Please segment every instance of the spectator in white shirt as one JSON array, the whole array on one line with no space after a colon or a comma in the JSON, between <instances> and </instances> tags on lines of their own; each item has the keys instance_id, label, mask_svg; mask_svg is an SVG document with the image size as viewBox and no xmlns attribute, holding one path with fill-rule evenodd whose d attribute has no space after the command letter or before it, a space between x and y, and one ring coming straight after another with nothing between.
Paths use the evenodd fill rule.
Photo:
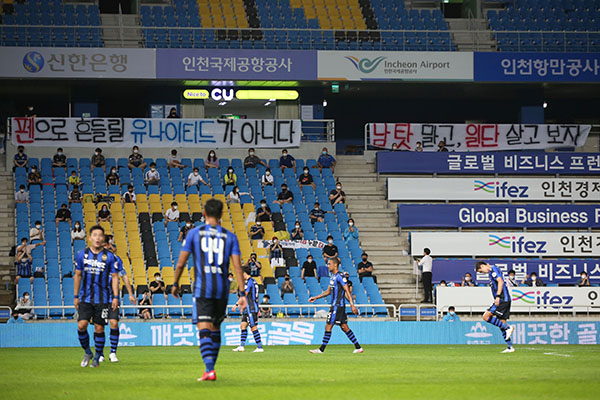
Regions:
<instances>
[{"instance_id":1,"label":"spectator in white shirt","mask_svg":"<svg viewBox=\"0 0 600 400\"><path fill-rule=\"evenodd\" d=\"M29 232L30 241L32 241L37 240L44 241L44 233L42 229L42 225L41 221L35 221L34 227L31 228Z\"/></svg>"},{"instance_id":2,"label":"spectator in white shirt","mask_svg":"<svg viewBox=\"0 0 600 400\"><path fill-rule=\"evenodd\" d=\"M171 168L182 168L186 167L186 165L182 164L180 159L178 155L177 154L177 150L173 149L167 160L168 166Z\"/></svg>"},{"instance_id":3,"label":"spectator in white shirt","mask_svg":"<svg viewBox=\"0 0 600 400\"><path fill-rule=\"evenodd\" d=\"M200 190L200 184L203 184L210 187L210 185L205 181L204 180L200 174L198 168L194 168L192 173L189 174L187 180L187 185L188 187L195 186Z\"/></svg>"},{"instance_id":4,"label":"spectator in white shirt","mask_svg":"<svg viewBox=\"0 0 600 400\"><path fill-rule=\"evenodd\" d=\"M240 202L240 195L239 188L238 186L234 186L232 190L229 194L227 200L227 204L235 203L239 204Z\"/></svg>"},{"instance_id":5,"label":"spectator in white shirt","mask_svg":"<svg viewBox=\"0 0 600 400\"><path fill-rule=\"evenodd\" d=\"M506 283L507 287L517 287L520 285L519 284L515 276L516 273L515 272L512 268L508 273L508 278L506 279Z\"/></svg>"},{"instance_id":6,"label":"spectator in white shirt","mask_svg":"<svg viewBox=\"0 0 600 400\"><path fill-rule=\"evenodd\" d=\"M29 192L26 191L26 189L25 185L20 185L20 186L19 190L15 193L15 202L18 203L28 203L29 201Z\"/></svg>"},{"instance_id":7,"label":"spectator in white shirt","mask_svg":"<svg viewBox=\"0 0 600 400\"><path fill-rule=\"evenodd\" d=\"M432 263L433 261L430 255L430 248L424 248L424 255L422 259L418 260L418 264L422 269L422 278L424 294L424 298L423 303L430 303L433 301L432 296Z\"/></svg>"},{"instance_id":8,"label":"spectator in white shirt","mask_svg":"<svg viewBox=\"0 0 600 400\"><path fill-rule=\"evenodd\" d=\"M274 179L272 174L271 173L270 168L267 168L261 178L261 183L263 188L266 186L273 186L274 184Z\"/></svg>"},{"instance_id":9,"label":"spectator in white shirt","mask_svg":"<svg viewBox=\"0 0 600 400\"><path fill-rule=\"evenodd\" d=\"M166 211L165 214L165 226L166 226L168 222L179 222L180 213L178 209L178 205L176 201L171 203L171 208Z\"/></svg>"},{"instance_id":10,"label":"spectator in white shirt","mask_svg":"<svg viewBox=\"0 0 600 400\"><path fill-rule=\"evenodd\" d=\"M158 185L160 179L160 175L158 171L156 169L156 164L151 162L150 166L150 170L146 172L144 178L146 186L151 185Z\"/></svg>"},{"instance_id":11,"label":"spectator in white shirt","mask_svg":"<svg viewBox=\"0 0 600 400\"><path fill-rule=\"evenodd\" d=\"M133 185L128 185L128 189L127 191L123 193L122 198L124 203L135 203L136 199L136 195L135 194Z\"/></svg>"},{"instance_id":12,"label":"spectator in white shirt","mask_svg":"<svg viewBox=\"0 0 600 400\"><path fill-rule=\"evenodd\" d=\"M72 241L79 240L85 240L86 237L85 230L82 229L80 221L76 221L73 229L71 232L71 237Z\"/></svg>"},{"instance_id":13,"label":"spectator in white shirt","mask_svg":"<svg viewBox=\"0 0 600 400\"><path fill-rule=\"evenodd\" d=\"M29 292L24 292L22 298L20 298L15 309L19 316L25 320L28 320L34 317L34 315L31 311L33 304L32 300L31 300Z\"/></svg>"}]
</instances>

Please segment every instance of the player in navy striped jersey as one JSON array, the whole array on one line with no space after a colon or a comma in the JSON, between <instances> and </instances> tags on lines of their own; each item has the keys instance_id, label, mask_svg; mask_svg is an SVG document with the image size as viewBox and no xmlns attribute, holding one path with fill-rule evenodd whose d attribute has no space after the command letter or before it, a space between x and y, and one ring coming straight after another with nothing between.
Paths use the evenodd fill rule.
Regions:
<instances>
[{"instance_id":1,"label":"player in navy striped jersey","mask_svg":"<svg viewBox=\"0 0 600 400\"><path fill-rule=\"evenodd\" d=\"M311 303L320 298L326 297L331 294L331 307L327 318L324 335L321 348L309 351L314 354L318 354L323 353L331 337L331 332L334 324L340 326L355 347L354 353L362 353L363 351L352 331L347 324L347 317L345 309L345 300L348 299L353 313L358 315L358 311L353 302L347 283L346 279L339 270L339 259L335 258L329 258L327 265L331 275L329 286L327 290L319 295L308 299Z\"/></svg>"},{"instance_id":2,"label":"player in navy striped jersey","mask_svg":"<svg viewBox=\"0 0 600 400\"><path fill-rule=\"evenodd\" d=\"M498 327L501 331L507 347L502 353L511 353L515 351L512 345L511 337L514 331L514 326L509 326L506 321L510 318L511 297L501 271L497 266L481 261L476 263L475 271L479 273L488 273L489 276L492 293L495 298L493 303L483 316L484 321Z\"/></svg>"},{"instance_id":3,"label":"player in navy striped jersey","mask_svg":"<svg viewBox=\"0 0 600 400\"><path fill-rule=\"evenodd\" d=\"M247 307L244 309L239 308L242 312L242 321L240 327L241 335L240 346L232 350L235 352L244 352L247 335L247 328L249 325L258 348L253 351L256 352L264 352L260 334L258 330L258 318L260 313L258 303L258 286L256 282L250 275L251 271L249 267L245 267L243 270L243 275L246 282L246 287L245 289L247 301ZM233 311L235 311L237 304L233 306Z\"/></svg>"},{"instance_id":4,"label":"player in navy striped jersey","mask_svg":"<svg viewBox=\"0 0 600 400\"><path fill-rule=\"evenodd\" d=\"M243 288L243 283L239 244L236 236L219 225L223 209L223 203L215 199L211 199L206 202L203 212L206 223L188 231L176 266L172 294L179 297L179 279L190 255L194 257L195 280L193 286L193 299L192 322L198 326L200 341L200 349L205 366L205 372L199 381L216 381L216 374L214 370L221 343L221 337L220 326L225 316L229 291L229 282L228 278L230 257L232 261L235 274L239 288ZM238 290L238 304L241 309L246 308L247 304L246 295L243 290Z\"/></svg>"},{"instance_id":5,"label":"player in navy striped jersey","mask_svg":"<svg viewBox=\"0 0 600 400\"><path fill-rule=\"evenodd\" d=\"M87 367L92 359L91 367L98 367L105 343L104 327L107 322L109 310L117 310L119 303L118 275L116 265L116 258L114 254L104 249L105 235L102 226L97 225L90 228L89 235L89 247L79 252L76 257L74 281L74 305L78 312L78 335L80 343L85 352L85 356L81 363L81 367ZM94 357L90 347L90 339L87 330L89 322L93 319L95 328L94 339L96 353Z\"/></svg>"}]
</instances>

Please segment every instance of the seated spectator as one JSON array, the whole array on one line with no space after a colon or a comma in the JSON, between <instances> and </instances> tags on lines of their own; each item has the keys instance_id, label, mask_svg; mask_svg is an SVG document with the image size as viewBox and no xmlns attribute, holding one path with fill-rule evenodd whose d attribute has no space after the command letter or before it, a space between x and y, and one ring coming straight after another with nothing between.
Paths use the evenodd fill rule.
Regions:
<instances>
[{"instance_id":1,"label":"seated spectator","mask_svg":"<svg viewBox=\"0 0 600 400\"><path fill-rule=\"evenodd\" d=\"M78 186L74 186L71 192L70 191L68 197L70 205L71 204L76 203L81 203L82 199L82 194Z\"/></svg>"},{"instance_id":2,"label":"seated spectator","mask_svg":"<svg viewBox=\"0 0 600 400\"><path fill-rule=\"evenodd\" d=\"M313 166L313 168L318 168L321 173L323 168L327 168L331 169L332 173L334 173L336 162L335 158L329 154L328 153L328 148L324 147L321 154L318 159L317 162L316 166Z\"/></svg>"},{"instance_id":3,"label":"seated spectator","mask_svg":"<svg viewBox=\"0 0 600 400\"><path fill-rule=\"evenodd\" d=\"M66 168L66 157L64 153L62 148L58 148L56 153L53 157L52 164L53 168Z\"/></svg>"},{"instance_id":4,"label":"seated spectator","mask_svg":"<svg viewBox=\"0 0 600 400\"><path fill-rule=\"evenodd\" d=\"M111 220L111 213L106 204L103 204L99 212L98 213L98 218L100 222L110 222Z\"/></svg>"},{"instance_id":5,"label":"seated spectator","mask_svg":"<svg viewBox=\"0 0 600 400\"><path fill-rule=\"evenodd\" d=\"M444 141L440 141L439 143L438 141L438 152L448 152L448 150L445 145L445 143Z\"/></svg>"},{"instance_id":6,"label":"seated spectator","mask_svg":"<svg viewBox=\"0 0 600 400\"><path fill-rule=\"evenodd\" d=\"M155 280L150 283L150 291L152 295L152 297L156 294L162 294L166 296L167 295L166 291L165 284L159 272L154 273L154 279Z\"/></svg>"},{"instance_id":7,"label":"seated spectator","mask_svg":"<svg viewBox=\"0 0 600 400\"><path fill-rule=\"evenodd\" d=\"M176 202L172 202L171 204L171 208L167 209L165 213L165 219L164 221L166 227L168 223L169 222L179 222L180 216L180 212L178 209L178 203Z\"/></svg>"},{"instance_id":8,"label":"seated spectator","mask_svg":"<svg viewBox=\"0 0 600 400\"><path fill-rule=\"evenodd\" d=\"M45 240L44 236L44 232L42 228L42 222L38 220L39 221L35 221L34 226L30 229L29 234L30 241L39 240L39 241L43 241Z\"/></svg>"},{"instance_id":9,"label":"seated spectator","mask_svg":"<svg viewBox=\"0 0 600 400\"><path fill-rule=\"evenodd\" d=\"M474 281L473 280L471 274L467 272L463 278L461 285L461 287L476 287L478 286L476 282Z\"/></svg>"},{"instance_id":10,"label":"seated spectator","mask_svg":"<svg viewBox=\"0 0 600 400\"><path fill-rule=\"evenodd\" d=\"M304 238L304 233L302 229L299 221L296 221L294 230L292 231L291 235L291 239L294 240L303 240Z\"/></svg>"},{"instance_id":11,"label":"seated spectator","mask_svg":"<svg viewBox=\"0 0 600 400\"><path fill-rule=\"evenodd\" d=\"M317 222L324 222L324 220L325 212L320 208L320 204L317 202L315 202L314 207L311 211L309 215L310 222L314 225L316 221Z\"/></svg>"},{"instance_id":12,"label":"seated spectator","mask_svg":"<svg viewBox=\"0 0 600 400\"><path fill-rule=\"evenodd\" d=\"M398 149L398 145L395 143L393 143L391 149L391 151L397 151Z\"/></svg>"},{"instance_id":13,"label":"seated spectator","mask_svg":"<svg viewBox=\"0 0 600 400\"><path fill-rule=\"evenodd\" d=\"M253 240L260 240L264 238L265 231L260 220L257 220L254 225L250 228L250 239Z\"/></svg>"},{"instance_id":14,"label":"seated spectator","mask_svg":"<svg viewBox=\"0 0 600 400\"><path fill-rule=\"evenodd\" d=\"M373 274L373 264L369 261L368 260L368 255L367 253L363 253L361 257L361 261L357 265L357 271L359 275L360 282L362 283L364 277L372 277L375 283L377 283L377 278Z\"/></svg>"},{"instance_id":15,"label":"seated spectator","mask_svg":"<svg viewBox=\"0 0 600 400\"><path fill-rule=\"evenodd\" d=\"M286 274L284 279L284 283L283 281L280 288L282 295L288 293L293 293L294 291L294 286L288 274Z\"/></svg>"},{"instance_id":16,"label":"seated spectator","mask_svg":"<svg viewBox=\"0 0 600 400\"><path fill-rule=\"evenodd\" d=\"M454 306L450 306L446 315L443 317L442 322L460 322L460 318L459 317L455 312L455 308Z\"/></svg>"},{"instance_id":17,"label":"seated spectator","mask_svg":"<svg viewBox=\"0 0 600 400\"><path fill-rule=\"evenodd\" d=\"M192 173L189 174L187 178L187 186L189 187L196 186L198 190L199 192L200 190L201 184L203 184L210 187L210 185L205 181L204 180L200 174L198 168L194 168Z\"/></svg>"},{"instance_id":18,"label":"seated spectator","mask_svg":"<svg viewBox=\"0 0 600 400\"><path fill-rule=\"evenodd\" d=\"M353 289L353 283L350 279L349 273L345 271L343 275L345 279L348 286L349 291L353 301L355 302L356 300L356 294L354 294ZM347 299L347 296L346 297Z\"/></svg>"},{"instance_id":19,"label":"seated spectator","mask_svg":"<svg viewBox=\"0 0 600 400\"><path fill-rule=\"evenodd\" d=\"M168 166L170 168L183 168L188 167L182 163L178 155L178 153L176 149L172 149L170 154L167 160Z\"/></svg>"},{"instance_id":20,"label":"seated spectator","mask_svg":"<svg viewBox=\"0 0 600 400\"><path fill-rule=\"evenodd\" d=\"M178 241L181 242L185 239L187 234L189 230L191 230L193 226L191 221L187 220L185 225L183 225L180 229L179 235L178 237Z\"/></svg>"},{"instance_id":21,"label":"seated spectator","mask_svg":"<svg viewBox=\"0 0 600 400\"><path fill-rule=\"evenodd\" d=\"M283 249L277 237L275 235L272 239L271 245L269 247L270 256L270 260L271 266L275 268L278 267L285 267L285 262L283 256Z\"/></svg>"},{"instance_id":22,"label":"seated spectator","mask_svg":"<svg viewBox=\"0 0 600 400\"><path fill-rule=\"evenodd\" d=\"M105 170L106 165L106 161L104 156L102 154L102 149L100 148L96 148L94 153L91 158L91 169L98 168L102 168Z\"/></svg>"},{"instance_id":23,"label":"seated spectator","mask_svg":"<svg viewBox=\"0 0 600 400\"><path fill-rule=\"evenodd\" d=\"M269 206L267 204L265 199L262 199L260 203L260 207L256 211L256 217L258 221L266 222L271 221L271 210Z\"/></svg>"},{"instance_id":24,"label":"seated spectator","mask_svg":"<svg viewBox=\"0 0 600 400\"><path fill-rule=\"evenodd\" d=\"M143 308L148 306L152 306L152 301L149 289L145 289L143 293L142 298L139 303L140 309L139 315L141 319L148 320L152 318L151 308Z\"/></svg>"},{"instance_id":25,"label":"seated spectator","mask_svg":"<svg viewBox=\"0 0 600 400\"><path fill-rule=\"evenodd\" d=\"M219 168L219 163L215 151L211 150L209 153L205 162L205 166L207 169L210 168Z\"/></svg>"},{"instance_id":26,"label":"seated spectator","mask_svg":"<svg viewBox=\"0 0 600 400\"><path fill-rule=\"evenodd\" d=\"M288 203L288 204L293 202L293 194L292 192L288 190L288 188L286 184L282 184L281 187L281 191L278 195L277 199L272 203L277 204L281 206L284 204Z\"/></svg>"},{"instance_id":27,"label":"seated spectator","mask_svg":"<svg viewBox=\"0 0 600 400\"><path fill-rule=\"evenodd\" d=\"M326 264L328 263L329 258L337 258L338 256L338 248L333 243L333 238L330 234L327 238L327 242L328 244L324 246L322 253Z\"/></svg>"},{"instance_id":28,"label":"seated spectator","mask_svg":"<svg viewBox=\"0 0 600 400\"><path fill-rule=\"evenodd\" d=\"M32 105L28 105L26 110L24 114L25 118L26 117L34 118L37 117L37 113Z\"/></svg>"},{"instance_id":29,"label":"seated spectator","mask_svg":"<svg viewBox=\"0 0 600 400\"><path fill-rule=\"evenodd\" d=\"M251 253L250 258L248 262L245 267L250 269L250 274L252 277L256 277L261 276L261 273L262 265L257 259L257 257L256 253Z\"/></svg>"},{"instance_id":30,"label":"seated spectator","mask_svg":"<svg viewBox=\"0 0 600 400\"><path fill-rule=\"evenodd\" d=\"M41 174L35 165L31 167L31 170L28 175L28 185L30 186L33 184L37 185L41 185Z\"/></svg>"},{"instance_id":31,"label":"seated spectator","mask_svg":"<svg viewBox=\"0 0 600 400\"><path fill-rule=\"evenodd\" d=\"M348 226L344 231L343 236L346 243L347 245L350 241L354 240L358 240L359 238L359 231L354 225L354 221L351 217L348 221Z\"/></svg>"},{"instance_id":32,"label":"seated spectator","mask_svg":"<svg viewBox=\"0 0 600 400\"><path fill-rule=\"evenodd\" d=\"M229 289L229 293L237 294L238 286L237 282L234 277L233 273L230 272L228 275L228 280L230 284Z\"/></svg>"},{"instance_id":33,"label":"seated spectator","mask_svg":"<svg viewBox=\"0 0 600 400\"><path fill-rule=\"evenodd\" d=\"M72 241L79 240L84 240L86 239L86 235L85 230L83 230L80 222L79 221L75 221L74 226L71 232L71 237Z\"/></svg>"},{"instance_id":34,"label":"seated spectator","mask_svg":"<svg viewBox=\"0 0 600 400\"><path fill-rule=\"evenodd\" d=\"M112 167L109 172L109 173L106 178L106 181L107 185L120 185L120 178L115 167Z\"/></svg>"},{"instance_id":35,"label":"seated spectator","mask_svg":"<svg viewBox=\"0 0 600 400\"><path fill-rule=\"evenodd\" d=\"M226 201L227 204L235 203L240 204L241 200L241 198L238 186L234 186L230 193L229 193L228 197Z\"/></svg>"},{"instance_id":36,"label":"seated spectator","mask_svg":"<svg viewBox=\"0 0 600 400\"><path fill-rule=\"evenodd\" d=\"M109 234L105 235L105 239L104 248L114 253L116 253L116 246L114 240L114 236L112 235L107 235Z\"/></svg>"},{"instance_id":37,"label":"seated spectator","mask_svg":"<svg viewBox=\"0 0 600 400\"><path fill-rule=\"evenodd\" d=\"M227 188L225 187L230 185L235 186L237 185L237 176L234 172L233 168L229 167L223 179L223 189Z\"/></svg>"},{"instance_id":38,"label":"seated spectator","mask_svg":"<svg viewBox=\"0 0 600 400\"><path fill-rule=\"evenodd\" d=\"M150 185L158 185L158 184L160 180L160 174L156 168L156 164L151 162L150 166L150 170L146 171L145 175L144 176L144 180L146 187Z\"/></svg>"},{"instance_id":39,"label":"seated spectator","mask_svg":"<svg viewBox=\"0 0 600 400\"><path fill-rule=\"evenodd\" d=\"M540 287L545 286L545 285L542 280L538 278L537 273L533 272L532 271L531 275L526 275L526 277L521 283L524 285L532 287Z\"/></svg>"},{"instance_id":40,"label":"seated spectator","mask_svg":"<svg viewBox=\"0 0 600 400\"><path fill-rule=\"evenodd\" d=\"M418 152L422 152L423 151L422 144L419 140L417 143L416 141L416 146L414 151Z\"/></svg>"},{"instance_id":41,"label":"seated spectator","mask_svg":"<svg viewBox=\"0 0 600 400\"><path fill-rule=\"evenodd\" d=\"M133 146L132 150L132 154L128 157L128 166L130 169L137 168L142 168L142 169L146 168L147 164L144 162L142 154L139 153L139 149L138 146Z\"/></svg>"},{"instance_id":42,"label":"seated spectator","mask_svg":"<svg viewBox=\"0 0 600 400\"><path fill-rule=\"evenodd\" d=\"M268 165L257 156L255 154L255 150L254 148L250 148L248 152L249 155L244 159L244 169L251 168L256 168L258 164L268 167Z\"/></svg>"},{"instance_id":43,"label":"seated spectator","mask_svg":"<svg viewBox=\"0 0 600 400\"><path fill-rule=\"evenodd\" d=\"M24 152L24 147L22 146L18 146L17 151L18 152L14 155L13 164L13 172L15 172L17 168L22 167L27 169L28 165L28 157Z\"/></svg>"},{"instance_id":44,"label":"seated spectator","mask_svg":"<svg viewBox=\"0 0 600 400\"><path fill-rule=\"evenodd\" d=\"M315 188L315 184L312 176L309 172L309 168L304 166L303 170L303 174L301 174L298 178L299 184L301 187L304 186L308 186L310 185L313 189L314 192Z\"/></svg>"},{"instance_id":45,"label":"seated spectator","mask_svg":"<svg viewBox=\"0 0 600 400\"><path fill-rule=\"evenodd\" d=\"M67 222L71 223L71 211L67 208L67 204L62 203L61 208L56 212L55 219L57 226L59 222Z\"/></svg>"},{"instance_id":46,"label":"seated spectator","mask_svg":"<svg viewBox=\"0 0 600 400\"><path fill-rule=\"evenodd\" d=\"M587 273L588 272L582 271L580 275L580 279L578 280L577 285L578 287L591 286L589 280Z\"/></svg>"},{"instance_id":47,"label":"seated spectator","mask_svg":"<svg viewBox=\"0 0 600 400\"><path fill-rule=\"evenodd\" d=\"M176 119L181 117L177 114L177 109L174 107L172 107L167 117L169 119Z\"/></svg>"},{"instance_id":48,"label":"seated spectator","mask_svg":"<svg viewBox=\"0 0 600 400\"><path fill-rule=\"evenodd\" d=\"M128 185L128 189L127 191L123 193L122 198L124 203L135 203L136 199L136 195L135 194L133 185L129 184L131 185Z\"/></svg>"},{"instance_id":49,"label":"seated spectator","mask_svg":"<svg viewBox=\"0 0 600 400\"><path fill-rule=\"evenodd\" d=\"M274 184L274 178L272 174L270 168L267 168L261 178L261 184L263 188L266 186L273 186Z\"/></svg>"},{"instance_id":50,"label":"seated spectator","mask_svg":"<svg viewBox=\"0 0 600 400\"><path fill-rule=\"evenodd\" d=\"M16 248L15 253L16 275L16 283L18 283L21 278L30 278L31 283L33 283L33 279L32 262L33 261L32 254L32 250L39 246L45 245L45 242L38 243L34 244L29 244L27 238L23 237L21 240L21 244Z\"/></svg>"},{"instance_id":51,"label":"seated spectator","mask_svg":"<svg viewBox=\"0 0 600 400\"><path fill-rule=\"evenodd\" d=\"M29 193L26 189L25 185L20 185L19 190L15 193L14 197L15 199L15 203L28 203L29 201Z\"/></svg>"},{"instance_id":52,"label":"seated spectator","mask_svg":"<svg viewBox=\"0 0 600 400\"><path fill-rule=\"evenodd\" d=\"M72 169L71 174L68 179L68 184L71 189L75 187L79 187L79 186L81 183L81 181L75 170L73 170Z\"/></svg>"},{"instance_id":53,"label":"seated spectator","mask_svg":"<svg viewBox=\"0 0 600 400\"><path fill-rule=\"evenodd\" d=\"M20 317L17 311L15 309L12 314L12 318L8 319L6 323L7 324L23 324L25 323L24 319Z\"/></svg>"},{"instance_id":54,"label":"seated spectator","mask_svg":"<svg viewBox=\"0 0 600 400\"><path fill-rule=\"evenodd\" d=\"M303 263L301 271L301 277L303 280L307 277L317 277L317 267L316 263L311 255L307 256L307 260Z\"/></svg>"},{"instance_id":55,"label":"seated spectator","mask_svg":"<svg viewBox=\"0 0 600 400\"><path fill-rule=\"evenodd\" d=\"M445 280L441 280L439 284L437 285L442 287L446 287L448 286Z\"/></svg>"},{"instance_id":56,"label":"seated spectator","mask_svg":"<svg viewBox=\"0 0 600 400\"><path fill-rule=\"evenodd\" d=\"M272 318L272 310L270 307L266 307L264 306L269 306L271 305L270 301L270 297L267 293L263 297L261 304L260 310L262 319L263 318Z\"/></svg>"},{"instance_id":57,"label":"seated spectator","mask_svg":"<svg viewBox=\"0 0 600 400\"><path fill-rule=\"evenodd\" d=\"M518 281L516 279L515 275L515 271L511 269L508 273L508 278L506 279L506 283L507 287L518 287L519 285Z\"/></svg>"},{"instance_id":58,"label":"seated spectator","mask_svg":"<svg viewBox=\"0 0 600 400\"><path fill-rule=\"evenodd\" d=\"M28 320L34 317L34 314L30 311L32 311L33 303L30 297L29 292L24 292L22 297L19 300L14 310L18 313L19 317L23 318L24 320Z\"/></svg>"},{"instance_id":59,"label":"seated spectator","mask_svg":"<svg viewBox=\"0 0 600 400\"><path fill-rule=\"evenodd\" d=\"M332 206L334 206L337 204L345 204L346 196L345 192L343 191L342 190L342 184L338 181L336 184L336 189L332 190L329 195L329 199Z\"/></svg>"},{"instance_id":60,"label":"seated spectator","mask_svg":"<svg viewBox=\"0 0 600 400\"><path fill-rule=\"evenodd\" d=\"M279 164L280 169L281 168L282 172L287 168L293 168L295 174L296 172L296 161L294 157L288 154L287 148L282 150L282 156L280 157Z\"/></svg>"}]
</instances>

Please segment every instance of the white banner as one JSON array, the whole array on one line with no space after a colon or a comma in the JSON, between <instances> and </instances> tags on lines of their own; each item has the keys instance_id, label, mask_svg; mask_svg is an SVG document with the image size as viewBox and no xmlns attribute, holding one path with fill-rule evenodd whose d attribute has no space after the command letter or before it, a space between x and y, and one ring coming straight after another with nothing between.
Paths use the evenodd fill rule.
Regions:
<instances>
[{"instance_id":1,"label":"white banner","mask_svg":"<svg viewBox=\"0 0 600 400\"><path fill-rule=\"evenodd\" d=\"M424 248L430 248L433 256L498 256L502 257L523 256L535 256L546 257L550 256L569 257L591 257L600 256L600 233L579 232L561 233L499 232L412 232L410 238L412 255L422 254Z\"/></svg>"},{"instance_id":2,"label":"white banner","mask_svg":"<svg viewBox=\"0 0 600 400\"><path fill-rule=\"evenodd\" d=\"M535 312L576 311L586 311L588 306L600 309L598 301L600 290L596 287L535 287L522 286L509 289L512 299L511 312ZM454 306L460 312L479 311L483 312L492 305L494 300L490 287L443 287L437 286L436 291L436 305L440 311L446 311L448 306Z\"/></svg>"},{"instance_id":3,"label":"white banner","mask_svg":"<svg viewBox=\"0 0 600 400\"><path fill-rule=\"evenodd\" d=\"M29 78L116 78L139 79L156 79L156 68L155 49L105 48L77 48L43 47L36 48L26 47L0 47L0 77Z\"/></svg>"},{"instance_id":4,"label":"white banner","mask_svg":"<svg viewBox=\"0 0 600 400\"><path fill-rule=\"evenodd\" d=\"M383 52L371 51L318 51L318 79L323 80L450 80L473 81L473 52L397 52L387 51Z\"/></svg>"},{"instance_id":5,"label":"white banner","mask_svg":"<svg viewBox=\"0 0 600 400\"><path fill-rule=\"evenodd\" d=\"M438 151L438 143L443 141L448 151L488 151L542 149L568 147L579 147L584 145L591 130L591 125L548 125L526 124L450 124L394 123L369 123L368 128L370 145L378 148L391 149L395 146L399 150L414 151L417 141L421 143L423 151Z\"/></svg>"},{"instance_id":6,"label":"white banner","mask_svg":"<svg viewBox=\"0 0 600 400\"><path fill-rule=\"evenodd\" d=\"M279 242L283 248L289 248L298 249L302 248L304 249L317 248L321 249L325 247L326 243L318 240L281 240ZM257 242L258 244L258 248L268 248L272 244L272 240L262 240Z\"/></svg>"},{"instance_id":7,"label":"white banner","mask_svg":"<svg viewBox=\"0 0 600 400\"><path fill-rule=\"evenodd\" d=\"M11 118L12 143L16 145L78 147L96 147L104 144L129 147L136 145L148 147L240 148L256 147L263 148L299 147L301 138L301 120L195 119L157 119L135 118L26 118Z\"/></svg>"},{"instance_id":8,"label":"white banner","mask_svg":"<svg viewBox=\"0 0 600 400\"><path fill-rule=\"evenodd\" d=\"M594 178L509 178L478 177L474 178L388 178L388 199L394 201L405 201L409 200L428 201L462 200L475 201L496 201L505 200L528 201L600 201L600 179Z\"/></svg>"}]
</instances>

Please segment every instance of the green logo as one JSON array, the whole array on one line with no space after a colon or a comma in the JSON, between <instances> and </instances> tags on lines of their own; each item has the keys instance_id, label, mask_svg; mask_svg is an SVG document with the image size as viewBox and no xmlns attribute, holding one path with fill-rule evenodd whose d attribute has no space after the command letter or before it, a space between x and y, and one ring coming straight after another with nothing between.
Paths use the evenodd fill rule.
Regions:
<instances>
[{"instance_id":1,"label":"green logo","mask_svg":"<svg viewBox=\"0 0 600 400\"><path fill-rule=\"evenodd\" d=\"M363 73L368 74L374 71L382 61L387 58L383 56L380 56L374 59L365 58L359 59L353 56L346 56L345 58L352 62L356 69Z\"/></svg>"}]
</instances>

